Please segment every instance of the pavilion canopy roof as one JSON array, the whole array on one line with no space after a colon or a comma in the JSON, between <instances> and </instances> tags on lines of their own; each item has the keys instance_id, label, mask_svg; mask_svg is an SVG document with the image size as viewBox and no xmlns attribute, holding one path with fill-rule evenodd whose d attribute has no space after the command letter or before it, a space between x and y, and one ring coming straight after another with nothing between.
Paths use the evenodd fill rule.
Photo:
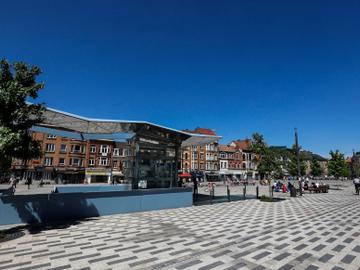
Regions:
<instances>
[{"instance_id":1,"label":"pavilion canopy roof","mask_svg":"<svg viewBox=\"0 0 360 270\"><path fill-rule=\"evenodd\" d=\"M50 108L46 108L44 115L44 121L36 127L34 127L34 130L44 129L49 130L57 130L68 134L72 133L80 134L80 138L87 139L91 139L95 138L100 139L124 138L125 139L133 136L140 130L144 128L154 128L159 129L172 135L178 135L182 141L182 146L207 144L218 140L222 137L218 136L199 134L194 134L170 128L144 121L115 120L101 119L96 119L88 118L57 110Z\"/></svg>"}]
</instances>

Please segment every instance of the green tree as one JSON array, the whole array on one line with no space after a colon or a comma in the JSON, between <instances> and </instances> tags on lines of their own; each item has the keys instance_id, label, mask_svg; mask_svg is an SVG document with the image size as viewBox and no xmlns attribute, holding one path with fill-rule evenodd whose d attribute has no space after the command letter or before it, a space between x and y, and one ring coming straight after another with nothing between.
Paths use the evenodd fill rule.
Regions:
<instances>
[{"instance_id":1,"label":"green tree","mask_svg":"<svg viewBox=\"0 0 360 270\"><path fill-rule=\"evenodd\" d=\"M323 173L323 169L321 167L319 162L317 161L319 160L313 159L311 163L311 174L316 177L319 176L321 176Z\"/></svg>"},{"instance_id":2,"label":"green tree","mask_svg":"<svg viewBox=\"0 0 360 270\"><path fill-rule=\"evenodd\" d=\"M360 177L360 164L356 164L354 165L353 165L352 169L352 173L354 177Z\"/></svg>"},{"instance_id":3,"label":"green tree","mask_svg":"<svg viewBox=\"0 0 360 270\"><path fill-rule=\"evenodd\" d=\"M37 76L41 74L40 68L36 66L29 66L22 62L16 62L12 65L4 59L0 61L0 176L8 172L13 158L21 159L27 161L33 158L38 158L41 154L39 141L33 140L29 130L32 126L42 121L42 117L44 110L43 104L31 104L27 103L27 99L35 100L38 96L38 91L44 87L44 83L36 83Z\"/></svg>"},{"instance_id":4,"label":"green tree","mask_svg":"<svg viewBox=\"0 0 360 270\"><path fill-rule=\"evenodd\" d=\"M330 151L330 155L331 157L328 164L328 168L329 174L337 178L342 177L347 177L349 174L350 173L344 157L344 154L340 153L339 150L334 151Z\"/></svg>"},{"instance_id":5,"label":"green tree","mask_svg":"<svg viewBox=\"0 0 360 270\"><path fill-rule=\"evenodd\" d=\"M291 150L290 149L289 161L287 165L287 169L288 171L291 176L296 176L298 175L297 160L296 151L296 147L294 144ZM303 155L300 150L301 150L301 146L299 146L299 153L300 171L300 176L304 176L306 174L306 170L307 166L305 161Z\"/></svg>"},{"instance_id":6,"label":"green tree","mask_svg":"<svg viewBox=\"0 0 360 270\"><path fill-rule=\"evenodd\" d=\"M271 177L273 176L281 170L276 153L271 149L268 146L263 136L264 135L262 135L258 133L254 133L252 136L251 143L251 151L255 153L256 154L257 166L258 171L261 176L261 178L267 177Z\"/></svg>"}]
</instances>

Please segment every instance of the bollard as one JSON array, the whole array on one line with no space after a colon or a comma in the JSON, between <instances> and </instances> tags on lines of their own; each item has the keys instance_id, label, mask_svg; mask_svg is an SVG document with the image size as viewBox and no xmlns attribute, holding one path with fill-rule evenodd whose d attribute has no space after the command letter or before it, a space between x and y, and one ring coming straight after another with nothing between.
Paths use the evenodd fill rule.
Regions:
<instances>
[{"instance_id":1,"label":"bollard","mask_svg":"<svg viewBox=\"0 0 360 270\"><path fill-rule=\"evenodd\" d=\"M246 184L243 189L243 198L245 201L246 197Z\"/></svg>"},{"instance_id":2,"label":"bollard","mask_svg":"<svg viewBox=\"0 0 360 270\"><path fill-rule=\"evenodd\" d=\"M256 186L256 198L259 199L259 186Z\"/></svg>"},{"instance_id":3,"label":"bollard","mask_svg":"<svg viewBox=\"0 0 360 270\"><path fill-rule=\"evenodd\" d=\"M228 202L230 202L231 201L230 196L230 190L228 184L227 186L227 194Z\"/></svg>"}]
</instances>

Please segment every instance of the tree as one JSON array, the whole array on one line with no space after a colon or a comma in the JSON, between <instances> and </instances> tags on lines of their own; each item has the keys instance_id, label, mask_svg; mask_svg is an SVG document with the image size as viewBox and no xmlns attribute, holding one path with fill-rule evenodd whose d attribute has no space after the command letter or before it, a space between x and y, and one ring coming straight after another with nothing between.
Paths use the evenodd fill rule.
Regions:
<instances>
[{"instance_id":1,"label":"tree","mask_svg":"<svg viewBox=\"0 0 360 270\"><path fill-rule=\"evenodd\" d=\"M353 165L352 169L352 173L354 177L360 177L360 164L356 164L354 165Z\"/></svg>"},{"instance_id":2,"label":"tree","mask_svg":"<svg viewBox=\"0 0 360 270\"><path fill-rule=\"evenodd\" d=\"M254 133L252 136L251 143L251 151L255 153L256 155L257 165L258 171L262 178L266 177L270 177L279 172L281 168L280 167L276 153L271 149L268 146L263 136L264 135L262 135L258 133Z\"/></svg>"},{"instance_id":3,"label":"tree","mask_svg":"<svg viewBox=\"0 0 360 270\"><path fill-rule=\"evenodd\" d=\"M321 176L323 173L323 169L321 167L319 162L317 161L319 160L313 159L311 163L311 172L312 176L316 176L314 177Z\"/></svg>"},{"instance_id":4,"label":"tree","mask_svg":"<svg viewBox=\"0 0 360 270\"><path fill-rule=\"evenodd\" d=\"M288 171L291 176L298 176L297 160L296 151L296 147L297 146L293 145L291 151L290 149L289 161L287 165L287 167ZM299 152L300 170L300 176L304 176L306 174L306 170L307 166L305 160L304 162L304 157L300 150L301 148L301 146L299 146Z\"/></svg>"},{"instance_id":5,"label":"tree","mask_svg":"<svg viewBox=\"0 0 360 270\"><path fill-rule=\"evenodd\" d=\"M342 177L347 177L349 174L349 169L346 163L344 156L344 154L340 153L339 150L334 151L330 151L330 155L331 157L328 164L328 168L329 174L337 178Z\"/></svg>"},{"instance_id":6,"label":"tree","mask_svg":"<svg viewBox=\"0 0 360 270\"><path fill-rule=\"evenodd\" d=\"M41 74L40 68L36 66L29 66L22 62L16 62L11 65L8 61L4 59L0 61L0 176L8 172L13 158L21 159L25 161L42 156L39 142L33 139L29 131L33 125L41 122L44 109L44 104L31 104L27 103L27 99L35 100L38 96L38 91L44 87L44 83L36 83L37 76Z\"/></svg>"}]
</instances>

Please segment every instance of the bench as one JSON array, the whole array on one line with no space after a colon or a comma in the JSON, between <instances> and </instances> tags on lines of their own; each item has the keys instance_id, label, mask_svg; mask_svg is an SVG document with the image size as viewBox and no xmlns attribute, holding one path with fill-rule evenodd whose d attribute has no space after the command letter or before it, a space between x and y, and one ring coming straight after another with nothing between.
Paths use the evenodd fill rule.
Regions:
<instances>
[{"instance_id":1,"label":"bench","mask_svg":"<svg viewBox=\"0 0 360 270\"><path fill-rule=\"evenodd\" d=\"M310 193L328 193L329 187L328 185L322 185L324 186L314 187L309 187L308 190Z\"/></svg>"}]
</instances>

